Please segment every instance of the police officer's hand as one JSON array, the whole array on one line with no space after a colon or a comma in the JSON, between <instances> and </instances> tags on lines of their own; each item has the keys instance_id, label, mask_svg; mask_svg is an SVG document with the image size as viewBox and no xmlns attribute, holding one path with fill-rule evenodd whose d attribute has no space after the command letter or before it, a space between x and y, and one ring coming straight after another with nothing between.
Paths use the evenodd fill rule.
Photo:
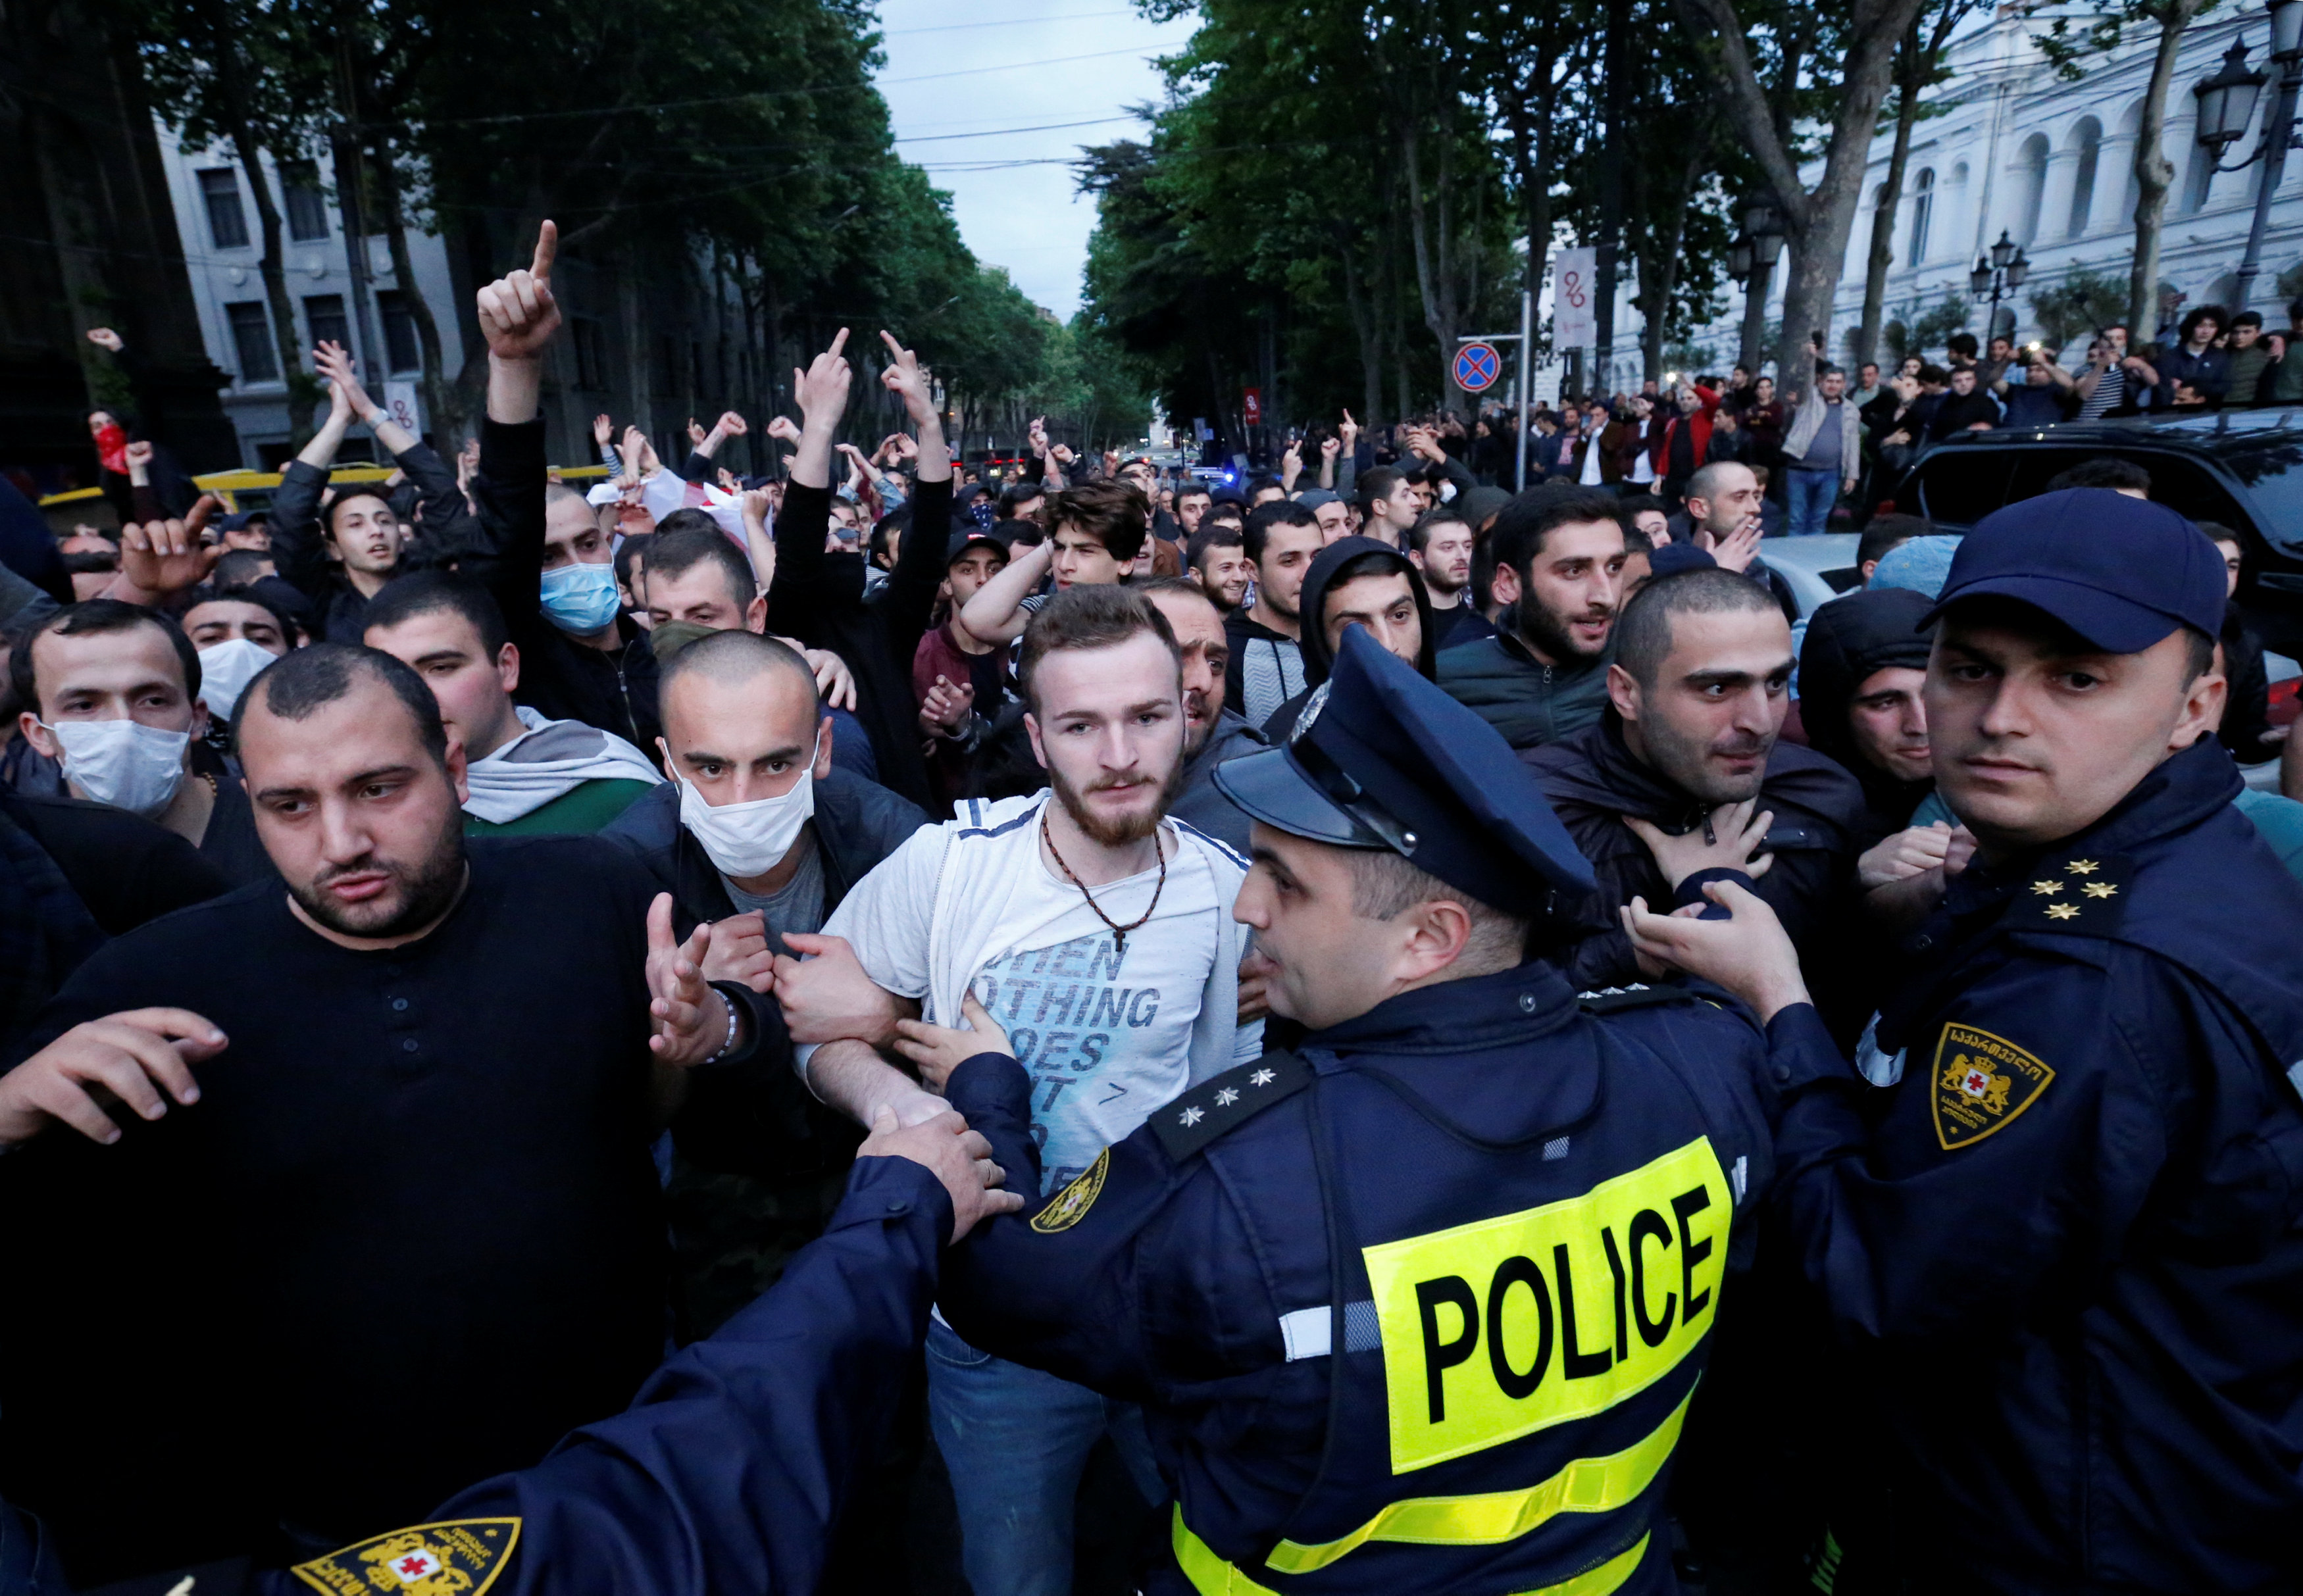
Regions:
<instances>
[{"instance_id":1,"label":"police officer's hand","mask_svg":"<svg viewBox=\"0 0 2303 1596\"><path fill-rule=\"evenodd\" d=\"M1771 907L1754 894L1731 881L1704 883L1704 896L1731 911L1727 920L1705 920L1684 913L1660 915L1649 911L1643 898L1636 897L1618 912L1636 953L1669 967L1709 981L1746 1002L1765 1022L1783 1008L1810 1002L1793 945Z\"/></svg>"},{"instance_id":2,"label":"police officer's hand","mask_svg":"<svg viewBox=\"0 0 2303 1596\"><path fill-rule=\"evenodd\" d=\"M716 922L701 965L705 981L737 981L764 995L772 989L775 956L767 945L763 914L756 910Z\"/></svg>"},{"instance_id":3,"label":"police officer's hand","mask_svg":"<svg viewBox=\"0 0 2303 1596\"><path fill-rule=\"evenodd\" d=\"M964 996L963 1014L970 1028L966 1029L941 1027L914 1019L897 1020L894 1050L914 1065L924 1083L941 1094L951 1072L965 1060L985 1053L1011 1054L1010 1044L1005 1032L970 993Z\"/></svg>"},{"instance_id":4,"label":"police officer's hand","mask_svg":"<svg viewBox=\"0 0 2303 1596\"><path fill-rule=\"evenodd\" d=\"M1774 862L1772 853L1753 859L1774 818L1770 811L1755 813L1758 799L1721 805L1711 812L1706 826L1675 837L1639 817L1623 816L1625 825L1641 838L1675 890L1690 876L1711 868L1736 869L1755 879L1765 874Z\"/></svg>"},{"instance_id":5,"label":"police officer's hand","mask_svg":"<svg viewBox=\"0 0 2303 1596\"><path fill-rule=\"evenodd\" d=\"M789 1033L795 1043L816 1045L843 1039L857 1040L884 1050L895 1042L897 1021L905 1016L905 1002L878 986L864 970L846 939L838 937L791 933L783 937L787 947L801 957L778 956L774 962L774 991Z\"/></svg>"},{"instance_id":6,"label":"police officer's hand","mask_svg":"<svg viewBox=\"0 0 2303 1596\"><path fill-rule=\"evenodd\" d=\"M180 1008L148 1008L119 1012L77 1025L0 1078L0 1147L29 1140L55 1121L63 1121L99 1144L113 1144L123 1134L105 1109L122 1103L146 1121L156 1121L166 1113L169 1097L188 1107L201 1096L188 1065L212 1058L227 1046L224 1033L203 1017Z\"/></svg>"},{"instance_id":7,"label":"police officer's hand","mask_svg":"<svg viewBox=\"0 0 2303 1596\"><path fill-rule=\"evenodd\" d=\"M1025 1205L1022 1196L998 1189L1004 1185L1005 1172L990 1159L991 1146L982 1135L967 1129L962 1116L950 1111L913 1125L900 1126L895 1110L883 1105L875 1113L870 1135L858 1148L857 1157L889 1156L907 1158L934 1173L950 1196L955 1217L950 1240L957 1243L983 1218L1019 1210Z\"/></svg>"},{"instance_id":8,"label":"police officer's hand","mask_svg":"<svg viewBox=\"0 0 2303 1596\"><path fill-rule=\"evenodd\" d=\"M677 1067L693 1066L738 1043L737 1021L726 1001L710 988L704 970L713 937L711 922L700 922L685 943L675 943L672 929L672 901L670 894L658 894L649 911L646 969L653 1029L648 1046L658 1063Z\"/></svg>"}]
</instances>

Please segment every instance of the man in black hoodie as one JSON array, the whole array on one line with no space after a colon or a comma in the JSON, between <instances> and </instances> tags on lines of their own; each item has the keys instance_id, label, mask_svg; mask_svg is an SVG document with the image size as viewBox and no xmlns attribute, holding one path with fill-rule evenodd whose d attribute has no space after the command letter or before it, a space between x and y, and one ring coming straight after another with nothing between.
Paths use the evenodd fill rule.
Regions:
<instances>
[{"instance_id":1,"label":"man in black hoodie","mask_svg":"<svg viewBox=\"0 0 2303 1596\"><path fill-rule=\"evenodd\" d=\"M1867 812L1860 822L1860 844L1866 849L1903 829L1933 785L1925 709L1920 698L1930 647L1929 633L1919 629L1932 603L1925 594L1904 589L1866 589L1824 604L1814 612L1800 654L1801 713L1810 748L1849 770L1862 789Z\"/></svg>"},{"instance_id":2,"label":"man in black hoodie","mask_svg":"<svg viewBox=\"0 0 2303 1596\"><path fill-rule=\"evenodd\" d=\"M1590 930L1567 954L1568 978L1585 989L1632 984L1644 978L1616 911L1638 895L1653 909L1702 903L1701 886L1727 870L1750 874L1812 968L1837 969L1835 941L1853 901L1853 874L1865 802L1854 780L1827 758L1780 740L1792 661L1788 626L1767 592L1736 572L1702 567L1658 578L1641 590L1617 622L1607 684L1609 706L1599 722L1561 742L1523 751L1561 819L1594 867L1600 888L1579 915Z\"/></svg>"},{"instance_id":3,"label":"man in black hoodie","mask_svg":"<svg viewBox=\"0 0 2303 1596\"><path fill-rule=\"evenodd\" d=\"M1268 741L1284 742L1307 702L1329 676L1344 632L1354 625L1362 626L1390 652L1414 667L1428 681L1434 674L1436 626L1418 568L1408 555L1379 540L1354 535L1329 544L1312 560L1302 588L1299 609L1306 622L1300 643L1306 687L1271 716L1262 729Z\"/></svg>"}]
</instances>

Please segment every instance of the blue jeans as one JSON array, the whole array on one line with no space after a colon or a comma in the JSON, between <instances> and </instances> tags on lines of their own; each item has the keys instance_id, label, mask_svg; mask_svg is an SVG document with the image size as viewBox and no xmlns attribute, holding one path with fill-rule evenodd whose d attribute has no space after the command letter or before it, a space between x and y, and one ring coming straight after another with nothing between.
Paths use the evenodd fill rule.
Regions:
<instances>
[{"instance_id":1,"label":"blue jeans","mask_svg":"<svg viewBox=\"0 0 2303 1596\"><path fill-rule=\"evenodd\" d=\"M1790 536L1821 534L1826 530L1829 516L1837 500L1842 478L1836 471L1814 471L1793 467L1786 472L1786 505Z\"/></svg>"},{"instance_id":2,"label":"blue jeans","mask_svg":"<svg viewBox=\"0 0 2303 1596\"><path fill-rule=\"evenodd\" d=\"M951 1479L962 1533L963 1568L974 1596L1068 1596L1073 1582L1074 1499L1094 1441L1109 1430L1119 1456L1148 1504L1162 1501L1169 1494L1157 1470L1140 1407L1109 1400L1088 1389L976 1349L939 1320L930 1321L927 1361L931 1425Z\"/></svg>"}]
</instances>

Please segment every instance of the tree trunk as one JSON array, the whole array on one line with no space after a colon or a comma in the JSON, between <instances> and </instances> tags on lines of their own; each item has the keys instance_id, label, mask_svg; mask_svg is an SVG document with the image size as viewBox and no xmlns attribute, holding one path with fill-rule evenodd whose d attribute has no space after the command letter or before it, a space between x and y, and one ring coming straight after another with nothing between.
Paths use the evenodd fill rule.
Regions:
<instances>
[{"instance_id":1,"label":"tree trunk","mask_svg":"<svg viewBox=\"0 0 2303 1596\"><path fill-rule=\"evenodd\" d=\"M1604 23L1603 69L1603 119L1607 132L1597 153L1596 191L1598 218L1594 256L1594 391L1604 396L1611 393L1616 294L1624 208L1624 163L1629 140L1625 128L1628 95L1628 0L1607 0Z\"/></svg>"},{"instance_id":2,"label":"tree trunk","mask_svg":"<svg viewBox=\"0 0 2303 1596\"><path fill-rule=\"evenodd\" d=\"M380 141L376 153L376 167L383 193L385 227L395 280L416 331L421 368L419 382L426 409L440 452L450 455L460 445L466 417L444 379L442 347L437 322L426 297L420 290L408 239L402 191L389 139ZM389 340L384 348L389 366Z\"/></svg>"},{"instance_id":3,"label":"tree trunk","mask_svg":"<svg viewBox=\"0 0 2303 1596\"><path fill-rule=\"evenodd\" d=\"M1756 377L1766 357L1765 346L1766 309L1776 262L1776 253L1771 250L1764 258L1755 258L1753 273L1747 288L1743 318L1739 332L1737 364Z\"/></svg>"},{"instance_id":4,"label":"tree trunk","mask_svg":"<svg viewBox=\"0 0 2303 1596\"><path fill-rule=\"evenodd\" d=\"M235 118L232 130L236 154L250 189L258 215L262 248L259 265L288 400L291 447L299 449L315 433L312 411L324 389L306 370L292 305L287 289L282 251L282 221L261 162L261 151L245 121Z\"/></svg>"},{"instance_id":5,"label":"tree trunk","mask_svg":"<svg viewBox=\"0 0 2303 1596\"><path fill-rule=\"evenodd\" d=\"M1886 279L1894 260L1894 237L1926 67L1916 23L1905 36L1898 63L1899 101L1890 160L1875 211L1869 251L1862 315L1852 357L1856 366L1876 361L1883 322Z\"/></svg>"},{"instance_id":6,"label":"tree trunk","mask_svg":"<svg viewBox=\"0 0 2303 1596\"><path fill-rule=\"evenodd\" d=\"M1886 91L1899 42L1910 29L1925 0L1872 0L1858 7L1847 40L1822 175L1813 191L1806 190L1779 123L1778 110L1758 81L1735 0L1681 0L1683 9L1710 26L1719 50L1730 114L1769 185L1784 214L1789 253L1784 319L1776 350L1777 386L1786 401L1812 384L1812 361L1805 350L1810 330L1827 326L1881 105Z\"/></svg>"},{"instance_id":7,"label":"tree trunk","mask_svg":"<svg viewBox=\"0 0 2303 1596\"><path fill-rule=\"evenodd\" d=\"M2169 0L2153 12L2161 27L2138 134L2133 164L2138 195L2134 214L2136 244L2133 254L2129 298L2129 349L2138 350L2156 337L2159 317L2157 290L2163 222L2166 197L2175 172L2162 150L2168 94L2183 32L2203 5L2203 0Z\"/></svg>"},{"instance_id":8,"label":"tree trunk","mask_svg":"<svg viewBox=\"0 0 2303 1596\"><path fill-rule=\"evenodd\" d=\"M1416 280L1424 322L1439 344L1440 391L1445 407L1453 409L1457 390L1452 375L1452 358L1461 322L1448 258L1450 165L1444 147L1434 187L1438 213L1436 229L1427 216L1421 174L1421 134L1411 127L1401 130L1399 141L1407 187L1410 234Z\"/></svg>"},{"instance_id":9,"label":"tree trunk","mask_svg":"<svg viewBox=\"0 0 2303 1596\"><path fill-rule=\"evenodd\" d=\"M1687 216L1710 153L1710 139L1690 130L1680 180L1669 194L1664 226L1650 234L1652 251L1640 257L1640 291L1635 301L1644 316L1641 346L1643 379L1661 382L1663 363L1662 352L1685 231Z\"/></svg>"},{"instance_id":10,"label":"tree trunk","mask_svg":"<svg viewBox=\"0 0 2303 1596\"><path fill-rule=\"evenodd\" d=\"M1362 415L1370 424L1380 410L1382 344L1376 314L1362 282L1353 253L1354 241L1346 224L1337 224L1338 253L1348 309L1358 341L1362 378Z\"/></svg>"}]
</instances>

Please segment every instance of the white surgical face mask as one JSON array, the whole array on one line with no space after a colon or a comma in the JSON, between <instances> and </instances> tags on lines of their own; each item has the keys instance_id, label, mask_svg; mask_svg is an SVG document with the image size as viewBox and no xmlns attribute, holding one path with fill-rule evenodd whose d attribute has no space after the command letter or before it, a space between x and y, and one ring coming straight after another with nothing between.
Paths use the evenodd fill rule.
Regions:
<instances>
[{"instance_id":1,"label":"white surgical face mask","mask_svg":"<svg viewBox=\"0 0 2303 1596\"><path fill-rule=\"evenodd\" d=\"M737 880L755 878L771 870L784 859L814 812L813 754L793 787L780 796L713 807L691 781L679 777L681 821L722 874Z\"/></svg>"},{"instance_id":2,"label":"white surgical face mask","mask_svg":"<svg viewBox=\"0 0 2303 1596\"><path fill-rule=\"evenodd\" d=\"M60 744L63 775L89 799L148 817L156 815L170 804L183 778L190 733L167 731L124 718L42 725Z\"/></svg>"},{"instance_id":3,"label":"white surgical face mask","mask_svg":"<svg viewBox=\"0 0 2303 1596\"><path fill-rule=\"evenodd\" d=\"M229 721L239 698L253 677L279 657L246 638L237 638L198 651L201 671L201 697L210 713L221 720Z\"/></svg>"}]
</instances>

